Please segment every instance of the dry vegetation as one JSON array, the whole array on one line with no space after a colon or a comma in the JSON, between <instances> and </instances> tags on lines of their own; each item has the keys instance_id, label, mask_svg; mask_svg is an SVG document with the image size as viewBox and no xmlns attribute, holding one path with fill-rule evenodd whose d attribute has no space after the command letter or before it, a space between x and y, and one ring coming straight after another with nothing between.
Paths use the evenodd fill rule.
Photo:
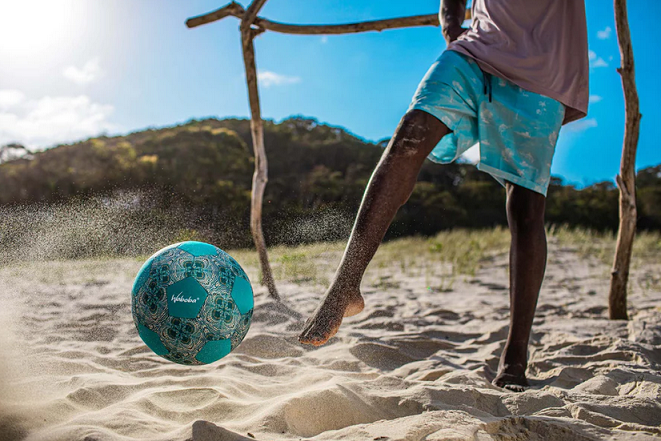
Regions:
<instances>
[{"instance_id":1,"label":"dry vegetation","mask_svg":"<svg viewBox=\"0 0 661 441\"><path fill-rule=\"evenodd\" d=\"M507 254L511 237L507 229L499 228L480 230L469 230L459 229L442 232L432 237L410 237L387 242L382 245L368 268L365 279L368 284L384 288L394 287L389 277L394 268L399 268L405 275L424 276L431 288L440 291L451 290L457 277L474 276L479 269L491 262L496 256ZM327 285L341 258L345 241L328 243L319 243L294 247L280 246L270 249L276 281L300 284ZM572 229L565 227L550 227L548 233L550 246L563 248L608 266L612 261L615 244L613 233L604 233L583 229ZM661 234L657 232L642 232L637 235L634 245L633 269L640 268L643 264L661 260ZM244 266L256 269L258 265L256 252L248 250L229 250L231 254ZM650 273L644 276L646 289L661 289L661 277ZM256 281L257 272L249 275Z\"/></svg>"}]
</instances>

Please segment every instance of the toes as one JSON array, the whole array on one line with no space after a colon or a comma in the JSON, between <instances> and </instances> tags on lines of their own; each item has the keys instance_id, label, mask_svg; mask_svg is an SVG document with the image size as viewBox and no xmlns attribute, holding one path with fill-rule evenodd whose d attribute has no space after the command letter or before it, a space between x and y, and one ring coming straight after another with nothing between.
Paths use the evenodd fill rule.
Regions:
<instances>
[{"instance_id":1,"label":"toes","mask_svg":"<svg viewBox=\"0 0 661 441\"><path fill-rule=\"evenodd\" d=\"M330 330L324 329L317 332L313 332L308 335L308 343L318 347L323 345L326 343L337 333L338 329L336 328Z\"/></svg>"},{"instance_id":2,"label":"toes","mask_svg":"<svg viewBox=\"0 0 661 441\"><path fill-rule=\"evenodd\" d=\"M315 336L311 336L308 335L299 337L299 342L303 344L307 344L315 346L319 346L323 344L324 342L319 338Z\"/></svg>"},{"instance_id":3,"label":"toes","mask_svg":"<svg viewBox=\"0 0 661 441\"><path fill-rule=\"evenodd\" d=\"M310 331L309 329L305 329L299 336L299 342L306 344L308 344L311 342L310 335Z\"/></svg>"},{"instance_id":4,"label":"toes","mask_svg":"<svg viewBox=\"0 0 661 441\"><path fill-rule=\"evenodd\" d=\"M521 385L513 384L506 384L502 386L503 388L513 392L524 392L526 389L526 387Z\"/></svg>"},{"instance_id":5,"label":"toes","mask_svg":"<svg viewBox=\"0 0 661 441\"><path fill-rule=\"evenodd\" d=\"M307 342L315 346L320 346L324 344L327 340L322 333L318 332L311 332L307 337Z\"/></svg>"},{"instance_id":6,"label":"toes","mask_svg":"<svg viewBox=\"0 0 661 441\"><path fill-rule=\"evenodd\" d=\"M305 344L310 344L316 346L320 346L327 342L330 337L337 331L333 332L329 335L325 332L317 327L313 321L307 326L299 336L299 342Z\"/></svg>"},{"instance_id":7,"label":"toes","mask_svg":"<svg viewBox=\"0 0 661 441\"><path fill-rule=\"evenodd\" d=\"M329 333L325 336L325 342L329 340L334 336L336 335L339 329L339 326L332 328Z\"/></svg>"},{"instance_id":8,"label":"toes","mask_svg":"<svg viewBox=\"0 0 661 441\"><path fill-rule=\"evenodd\" d=\"M500 373L491 383L496 386L510 391L517 392L522 392L526 390L529 386L529 385L525 376L509 374L507 373Z\"/></svg>"},{"instance_id":9,"label":"toes","mask_svg":"<svg viewBox=\"0 0 661 441\"><path fill-rule=\"evenodd\" d=\"M312 324L308 326L307 326L299 336L299 342L303 343L304 344L313 344L313 346L318 339L317 332L315 332L314 327Z\"/></svg>"},{"instance_id":10,"label":"toes","mask_svg":"<svg viewBox=\"0 0 661 441\"><path fill-rule=\"evenodd\" d=\"M335 318L327 317L320 317L318 313L309 318L306 322L303 329L298 338L300 343L305 344L310 344L316 346L320 346L324 344L337 333L342 321Z\"/></svg>"},{"instance_id":11,"label":"toes","mask_svg":"<svg viewBox=\"0 0 661 441\"><path fill-rule=\"evenodd\" d=\"M305 323L303 329L299 335L299 341L302 343L307 343L309 339L309 336L313 328L313 322L311 318L309 318Z\"/></svg>"}]
</instances>

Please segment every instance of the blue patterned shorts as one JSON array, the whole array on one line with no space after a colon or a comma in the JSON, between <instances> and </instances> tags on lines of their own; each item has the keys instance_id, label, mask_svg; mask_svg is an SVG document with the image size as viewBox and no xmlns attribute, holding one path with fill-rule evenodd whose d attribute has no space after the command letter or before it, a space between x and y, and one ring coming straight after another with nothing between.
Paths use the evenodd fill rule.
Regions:
<instances>
[{"instance_id":1,"label":"blue patterned shorts","mask_svg":"<svg viewBox=\"0 0 661 441\"><path fill-rule=\"evenodd\" d=\"M565 109L561 103L548 97L525 90L507 80L484 73L473 59L453 51L445 51L431 67L419 85L409 109L419 109L431 114L444 123L452 132L444 137L428 156L433 162L448 163L455 160L472 146L479 142L480 157L477 168L490 174L503 185L507 181L545 195L550 181L550 170L558 135L563 121Z\"/></svg>"}]
</instances>

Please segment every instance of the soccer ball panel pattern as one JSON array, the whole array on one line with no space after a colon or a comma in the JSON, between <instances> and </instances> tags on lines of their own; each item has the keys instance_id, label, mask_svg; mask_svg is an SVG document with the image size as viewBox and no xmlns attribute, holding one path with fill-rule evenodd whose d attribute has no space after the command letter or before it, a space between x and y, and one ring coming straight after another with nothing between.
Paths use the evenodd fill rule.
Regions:
<instances>
[{"instance_id":1,"label":"soccer ball panel pattern","mask_svg":"<svg viewBox=\"0 0 661 441\"><path fill-rule=\"evenodd\" d=\"M212 245L198 242L184 242L167 247L150 257L138 273L132 292L132 314L140 335L151 350L167 359L182 364L204 364L217 361L239 345L247 333L250 325L254 304L252 289L247 276L238 263L225 252Z\"/></svg>"},{"instance_id":2,"label":"soccer ball panel pattern","mask_svg":"<svg viewBox=\"0 0 661 441\"><path fill-rule=\"evenodd\" d=\"M231 297L241 313L244 314L253 309L254 301L250 284L247 280L242 277L235 277L233 287L231 293Z\"/></svg>"}]
</instances>

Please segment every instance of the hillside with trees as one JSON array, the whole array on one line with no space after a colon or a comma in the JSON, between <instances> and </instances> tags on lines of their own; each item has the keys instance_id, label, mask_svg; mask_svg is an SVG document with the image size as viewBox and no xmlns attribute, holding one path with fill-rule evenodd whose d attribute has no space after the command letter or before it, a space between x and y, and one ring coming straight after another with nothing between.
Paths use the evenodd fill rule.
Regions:
<instances>
[{"instance_id":1,"label":"hillside with trees","mask_svg":"<svg viewBox=\"0 0 661 441\"><path fill-rule=\"evenodd\" d=\"M95 138L72 144L59 146L0 165L0 208L60 204L94 198L112 200L122 194L126 209L126 222L148 222L152 227L180 231L182 235L212 241L226 247L252 246L249 225L250 193L253 165L249 120L240 119L207 119L167 128L146 130L124 136ZM296 117L277 123L265 120L265 141L269 164L269 179L264 200L264 230L269 245L339 239L347 236L367 182L386 144L367 142L340 128L318 123L315 119ZM398 213L388 233L389 238L416 234L431 235L441 230L459 227L480 228L506 224L504 189L489 176L469 164L438 165L427 161L421 170L418 182L409 201ZM547 223L615 231L618 224L618 192L612 183L599 183L580 190L553 177L547 205ZM639 229L661 230L661 169L661 165L637 173Z\"/></svg>"}]
</instances>

